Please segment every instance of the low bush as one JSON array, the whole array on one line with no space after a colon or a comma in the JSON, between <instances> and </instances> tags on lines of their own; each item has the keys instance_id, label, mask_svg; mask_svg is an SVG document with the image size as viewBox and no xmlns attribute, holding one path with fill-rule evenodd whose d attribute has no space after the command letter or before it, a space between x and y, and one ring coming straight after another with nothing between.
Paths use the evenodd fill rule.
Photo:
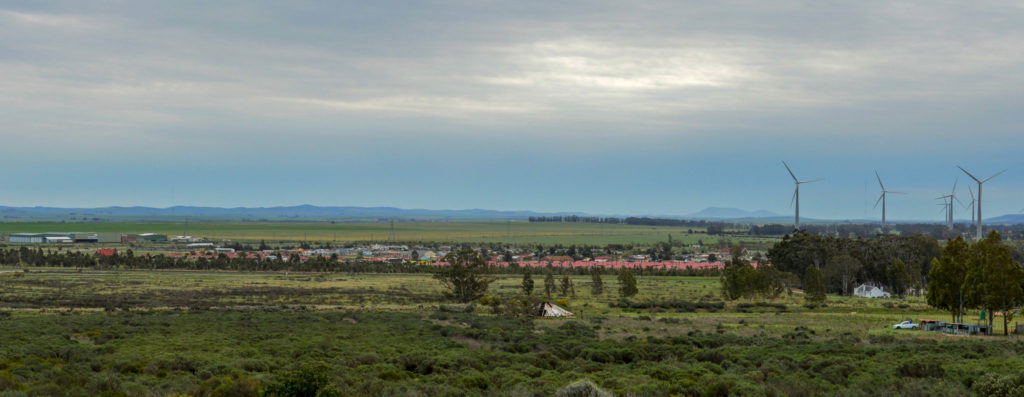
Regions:
<instances>
[{"instance_id":1,"label":"low bush","mask_svg":"<svg viewBox=\"0 0 1024 397\"><path fill-rule=\"evenodd\" d=\"M725 307L725 302L694 302L679 300L645 301L641 302L637 302L626 300L623 300L610 304L610 307L628 309L643 309L674 310L680 312L695 312L699 310L710 312L722 311Z\"/></svg>"},{"instance_id":2,"label":"low bush","mask_svg":"<svg viewBox=\"0 0 1024 397\"><path fill-rule=\"evenodd\" d=\"M788 309L786 305L781 303L758 302L756 303L738 303L735 307L738 312L758 312L769 311L786 312Z\"/></svg>"},{"instance_id":3,"label":"low bush","mask_svg":"<svg viewBox=\"0 0 1024 397\"><path fill-rule=\"evenodd\" d=\"M1017 373L1008 375L990 374L985 374L975 381L972 388L978 396L1024 396L1024 373Z\"/></svg>"},{"instance_id":4,"label":"low bush","mask_svg":"<svg viewBox=\"0 0 1024 397\"><path fill-rule=\"evenodd\" d=\"M563 387L556 392L556 397L614 397L614 394L601 388L592 381L588 379L581 379Z\"/></svg>"},{"instance_id":5,"label":"low bush","mask_svg":"<svg viewBox=\"0 0 1024 397\"><path fill-rule=\"evenodd\" d=\"M897 370L898 375L902 377L925 378L942 378L945 374L945 372L940 364L936 363L922 362L919 360L917 361L905 362L898 367Z\"/></svg>"},{"instance_id":6,"label":"low bush","mask_svg":"<svg viewBox=\"0 0 1024 397\"><path fill-rule=\"evenodd\" d=\"M305 366L298 370L286 373L280 377L279 381L267 388L266 394L270 396L319 397L337 395L337 390L331 383L329 374L329 369L325 366Z\"/></svg>"}]
</instances>

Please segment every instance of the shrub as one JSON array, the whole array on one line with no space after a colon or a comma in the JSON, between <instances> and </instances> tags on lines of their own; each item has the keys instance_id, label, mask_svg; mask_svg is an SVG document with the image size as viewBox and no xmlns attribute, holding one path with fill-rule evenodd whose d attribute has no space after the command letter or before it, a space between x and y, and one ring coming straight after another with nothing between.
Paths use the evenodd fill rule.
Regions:
<instances>
[{"instance_id":1,"label":"shrub","mask_svg":"<svg viewBox=\"0 0 1024 397\"><path fill-rule=\"evenodd\" d=\"M424 353L413 353L401 356L398 360L398 366L406 371L412 372L423 375L428 375L434 372L434 367L436 363L437 359Z\"/></svg>"},{"instance_id":2,"label":"shrub","mask_svg":"<svg viewBox=\"0 0 1024 397\"><path fill-rule=\"evenodd\" d=\"M490 381L489 377L484 374L478 372L472 371L474 372L460 378L457 383L461 386L468 388L479 389L484 390L488 389L490 385Z\"/></svg>"},{"instance_id":3,"label":"shrub","mask_svg":"<svg viewBox=\"0 0 1024 397\"><path fill-rule=\"evenodd\" d=\"M758 303L740 303L735 306L738 312L755 312L768 310L772 310L780 312L786 312L788 307L784 304L780 303L756 302Z\"/></svg>"},{"instance_id":4,"label":"shrub","mask_svg":"<svg viewBox=\"0 0 1024 397\"><path fill-rule=\"evenodd\" d=\"M475 309L475 305L471 304L457 304L443 305L443 304L439 306L439 310L443 312L454 313L472 313Z\"/></svg>"},{"instance_id":5,"label":"shrub","mask_svg":"<svg viewBox=\"0 0 1024 397\"><path fill-rule=\"evenodd\" d=\"M329 395L334 388L331 383L327 367L321 366L314 367L304 366L302 369L287 373L281 377L279 383L267 388L267 395L276 396L315 397Z\"/></svg>"},{"instance_id":6,"label":"shrub","mask_svg":"<svg viewBox=\"0 0 1024 397\"><path fill-rule=\"evenodd\" d=\"M902 377L927 378L927 377L936 378L941 378L946 374L940 364L934 363L923 363L914 361L916 362L908 362L904 363L897 368L897 373Z\"/></svg>"},{"instance_id":7,"label":"shrub","mask_svg":"<svg viewBox=\"0 0 1024 397\"><path fill-rule=\"evenodd\" d=\"M610 307L616 308L635 309L674 309L680 312L695 312L698 310L705 310L709 312L716 312L725 308L724 302L692 302L680 300L669 300L655 301L635 302L627 300L621 300L617 302L610 304Z\"/></svg>"},{"instance_id":8,"label":"shrub","mask_svg":"<svg viewBox=\"0 0 1024 397\"><path fill-rule=\"evenodd\" d=\"M976 395L985 396L1024 396L1024 374L1018 374L1002 376L995 374L985 374L974 382L972 388Z\"/></svg>"},{"instance_id":9,"label":"shrub","mask_svg":"<svg viewBox=\"0 0 1024 397\"><path fill-rule=\"evenodd\" d=\"M237 375L230 376L214 377L207 380L200 385L198 394L201 396L216 397L257 397L262 395L261 385L257 379L243 375Z\"/></svg>"},{"instance_id":10,"label":"shrub","mask_svg":"<svg viewBox=\"0 0 1024 397\"><path fill-rule=\"evenodd\" d=\"M615 395L610 392L601 388L592 381L588 379L581 379L567 385L557 391L556 396L559 397L612 397Z\"/></svg>"}]
</instances>

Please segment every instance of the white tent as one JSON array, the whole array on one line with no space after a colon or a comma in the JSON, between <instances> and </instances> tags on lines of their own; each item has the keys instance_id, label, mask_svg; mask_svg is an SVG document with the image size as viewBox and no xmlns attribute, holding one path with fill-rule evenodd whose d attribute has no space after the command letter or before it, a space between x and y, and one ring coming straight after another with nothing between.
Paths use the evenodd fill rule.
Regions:
<instances>
[{"instance_id":1,"label":"white tent","mask_svg":"<svg viewBox=\"0 0 1024 397\"><path fill-rule=\"evenodd\" d=\"M566 310L565 309L551 303L546 302L539 305L537 311L539 316L544 317L572 317L575 315L573 313Z\"/></svg>"},{"instance_id":2,"label":"white tent","mask_svg":"<svg viewBox=\"0 0 1024 397\"><path fill-rule=\"evenodd\" d=\"M866 284L862 284L854 289L853 294L857 296L869 298L890 298L890 293L884 291L884 289L880 287L871 286Z\"/></svg>"}]
</instances>

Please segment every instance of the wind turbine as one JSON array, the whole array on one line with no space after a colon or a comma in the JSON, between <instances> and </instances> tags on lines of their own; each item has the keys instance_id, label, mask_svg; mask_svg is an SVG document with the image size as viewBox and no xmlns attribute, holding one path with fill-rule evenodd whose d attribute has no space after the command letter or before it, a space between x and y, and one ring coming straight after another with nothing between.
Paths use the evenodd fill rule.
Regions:
<instances>
[{"instance_id":1,"label":"wind turbine","mask_svg":"<svg viewBox=\"0 0 1024 397\"><path fill-rule=\"evenodd\" d=\"M951 229L954 228L955 223L954 208L954 201L960 203L962 207L965 204L957 198L956 193L955 195L958 182L958 178L956 178L953 187L949 196L950 197L949 212L949 224Z\"/></svg>"},{"instance_id":2,"label":"wind turbine","mask_svg":"<svg viewBox=\"0 0 1024 397\"><path fill-rule=\"evenodd\" d=\"M946 196L945 196L937 198L938 199L943 199L943 202L940 204L935 204L943 206L941 210L943 214L944 214L946 219L945 219L948 229L950 226L949 216L949 212L948 208L950 204L945 200Z\"/></svg>"},{"instance_id":3,"label":"wind turbine","mask_svg":"<svg viewBox=\"0 0 1024 397\"><path fill-rule=\"evenodd\" d=\"M950 194L938 197L937 199L949 199L948 206L946 207L947 213L947 226L950 230L954 229L955 220L954 211L954 201L959 202L963 207L964 203L957 198L955 194L958 183L958 178L956 178L952 190Z\"/></svg>"},{"instance_id":4,"label":"wind turbine","mask_svg":"<svg viewBox=\"0 0 1024 397\"><path fill-rule=\"evenodd\" d=\"M945 195L935 198L938 199L942 199L943 203L937 205L943 205L943 211L945 215L945 221L948 229L953 229L952 214L951 216L952 211L951 208L952 204L951 195Z\"/></svg>"},{"instance_id":5,"label":"wind turbine","mask_svg":"<svg viewBox=\"0 0 1024 397\"><path fill-rule=\"evenodd\" d=\"M905 194L905 193L886 190L882 181L877 171L875 171L881 190L881 194L874 207L877 208L880 201L882 205L882 232L885 233L887 229L886 218L886 197L887 193L901 194Z\"/></svg>"},{"instance_id":6,"label":"wind turbine","mask_svg":"<svg viewBox=\"0 0 1024 397\"><path fill-rule=\"evenodd\" d=\"M786 161L782 161L787 170L793 179L795 184L795 189L793 197L791 201L791 207L795 202L795 229L800 230L799 207L799 187L801 184L815 182L823 180L824 179L799 180L785 162Z\"/></svg>"},{"instance_id":7,"label":"wind turbine","mask_svg":"<svg viewBox=\"0 0 1024 397\"><path fill-rule=\"evenodd\" d=\"M958 165L957 167L978 183L978 193L976 198L977 202L977 233L976 238L979 242L982 238L982 225L983 221L982 212L982 184L1005 172L1005 169L987 178L980 180L974 176L962 167Z\"/></svg>"},{"instance_id":8,"label":"wind turbine","mask_svg":"<svg viewBox=\"0 0 1024 397\"><path fill-rule=\"evenodd\" d=\"M967 208L969 207L971 211L971 226L974 226L976 221L975 220L975 214L976 216L974 209L977 201L973 193L973 191L969 190L968 191L971 197L971 201L966 205L963 207Z\"/></svg>"}]
</instances>

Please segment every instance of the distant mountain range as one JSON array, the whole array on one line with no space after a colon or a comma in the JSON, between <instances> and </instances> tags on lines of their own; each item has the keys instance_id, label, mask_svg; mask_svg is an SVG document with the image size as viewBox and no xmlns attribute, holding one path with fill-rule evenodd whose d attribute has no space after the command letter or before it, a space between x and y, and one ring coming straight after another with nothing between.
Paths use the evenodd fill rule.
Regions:
<instances>
[{"instance_id":1,"label":"distant mountain range","mask_svg":"<svg viewBox=\"0 0 1024 397\"><path fill-rule=\"evenodd\" d=\"M755 211L748 211L735 208L709 207L699 211L685 216L686 218L699 219L731 219L778 217L782 215L772 212L763 210Z\"/></svg>"},{"instance_id":2,"label":"distant mountain range","mask_svg":"<svg viewBox=\"0 0 1024 397\"><path fill-rule=\"evenodd\" d=\"M995 224L1024 224L1024 214L1006 214L998 217L986 219L984 223Z\"/></svg>"},{"instance_id":3,"label":"distant mountain range","mask_svg":"<svg viewBox=\"0 0 1024 397\"><path fill-rule=\"evenodd\" d=\"M168 219L180 219L184 217L195 217L199 220L259 220L274 221L297 220L323 220L378 221L387 219L402 220L467 220L526 219L531 216L576 215L586 215L578 212L543 213L530 211L503 211L479 209L450 210L404 209L392 207L324 207L309 205L262 207L237 207L233 208L182 206L159 208L135 206L130 207L74 208L40 207L12 207L0 206L0 219L87 220Z\"/></svg>"},{"instance_id":4,"label":"distant mountain range","mask_svg":"<svg viewBox=\"0 0 1024 397\"><path fill-rule=\"evenodd\" d=\"M294 206L260 207L235 207L231 208L190 206L178 206L166 208L159 208L138 206L124 207L118 206L95 208L25 207L14 207L0 206L0 218L20 219L63 220L69 219L84 220L168 219L187 217L232 220L242 219L275 221L288 220L336 220L377 221L389 219L402 220L524 220L532 216L594 216L580 212L559 212L549 213L530 211L504 211L480 209L449 210L407 209L392 207L371 207L298 205ZM735 208L711 207L685 216L653 215L636 215L659 218L721 220L772 218L780 218L784 216L767 211L748 211ZM624 218L632 215L609 215Z\"/></svg>"},{"instance_id":5,"label":"distant mountain range","mask_svg":"<svg viewBox=\"0 0 1024 397\"><path fill-rule=\"evenodd\" d=\"M631 216L661 218L724 221L746 223L792 223L792 215L785 215L763 210L751 211L735 208L709 207L697 212L682 216L660 215L596 215L579 212L504 211L479 209L445 210L419 209L405 209L393 207L320 206L306 205L294 206L221 208L221 207L181 206L162 208L136 206L128 207L74 208L42 207L18 207L0 206L0 221L179 221L185 217L197 221L329 221L374 222L391 220L400 221L415 221L526 220L532 216L611 216L623 218ZM1024 224L1024 214L1008 214L985 220L990 224ZM802 218L804 223L876 223L878 220L834 220ZM916 221L903 221L891 220L892 223L916 223Z\"/></svg>"}]
</instances>

